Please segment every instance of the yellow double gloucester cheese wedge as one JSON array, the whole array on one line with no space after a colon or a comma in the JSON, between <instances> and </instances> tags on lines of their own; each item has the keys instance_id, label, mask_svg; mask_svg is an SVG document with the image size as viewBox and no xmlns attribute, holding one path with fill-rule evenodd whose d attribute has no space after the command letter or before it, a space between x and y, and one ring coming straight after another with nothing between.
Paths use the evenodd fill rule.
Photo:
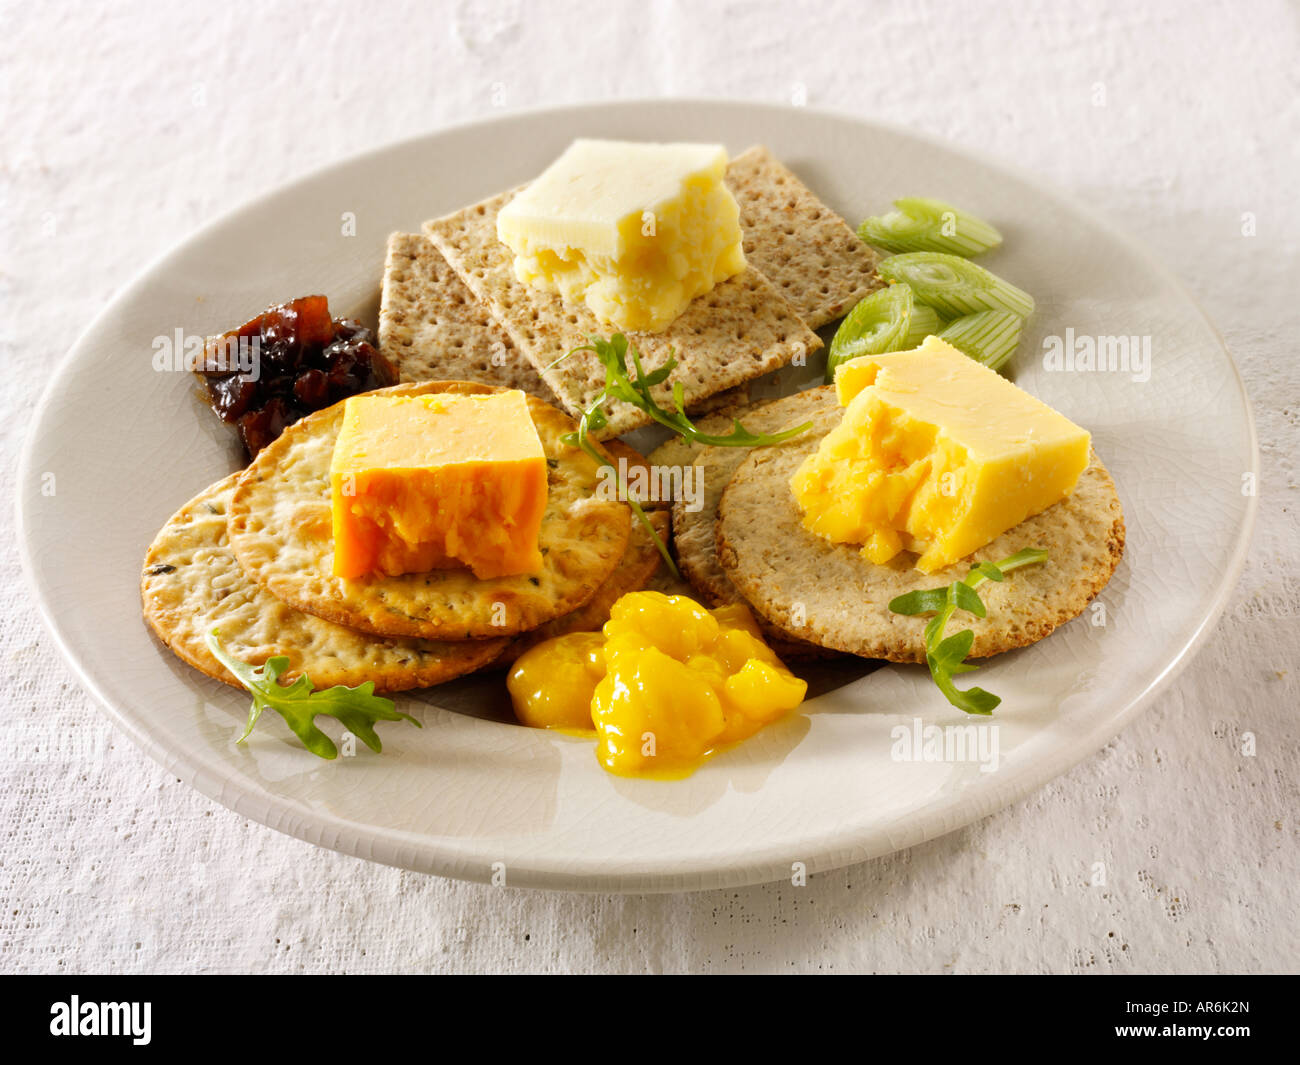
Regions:
<instances>
[{"instance_id":1,"label":"yellow double gloucester cheese wedge","mask_svg":"<svg viewBox=\"0 0 1300 1065\"><path fill-rule=\"evenodd\" d=\"M391 575L466 566L480 579L535 572L543 566L537 540L547 498L547 462L523 393L517 390L487 395L363 396L348 398L331 465L331 494L335 576L353 578L372 573Z\"/></svg>"},{"instance_id":2,"label":"yellow double gloucester cheese wedge","mask_svg":"<svg viewBox=\"0 0 1300 1065\"><path fill-rule=\"evenodd\" d=\"M497 217L498 238L513 250L515 272L520 282L558 294L568 303L584 303L599 318L625 330L663 331L694 299L745 268L738 204L724 182L727 154L722 145L641 143L582 139L576 141L549 168L501 210Z\"/></svg>"},{"instance_id":3,"label":"yellow double gloucester cheese wedge","mask_svg":"<svg viewBox=\"0 0 1300 1065\"><path fill-rule=\"evenodd\" d=\"M856 358L841 365L836 374L837 394L845 416L792 477L791 486L807 529L836 543L861 544L864 558L881 565L905 550L918 553L916 567L927 574L957 562L1021 522L1068 496L1090 460L1090 435L1050 407L934 336L914 351Z\"/></svg>"}]
</instances>

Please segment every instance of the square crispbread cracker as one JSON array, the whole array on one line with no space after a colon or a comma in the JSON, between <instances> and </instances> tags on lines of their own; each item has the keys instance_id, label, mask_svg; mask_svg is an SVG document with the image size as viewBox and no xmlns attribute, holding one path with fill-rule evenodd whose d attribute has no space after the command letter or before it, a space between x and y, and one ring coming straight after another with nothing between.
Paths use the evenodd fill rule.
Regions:
<instances>
[{"instance_id":1,"label":"square crispbread cracker","mask_svg":"<svg viewBox=\"0 0 1300 1065\"><path fill-rule=\"evenodd\" d=\"M399 371L400 381L472 380L524 391L553 404L555 396L485 307L464 284L430 240L421 234L394 233L388 239L379 318L379 347Z\"/></svg>"},{"instance_id":2,"label":"square crispbread cracker","mask_svg":"<svg viewBox=\"0 0 1300 1065\"><path fill-rule=\"evenodd\" d=\"M493 314L574 418L579 416L605 388L604 368L592 352L576 352L557 363L558 359L596 335L608 335L617 330L597 320L586 307L563 303L559 295L524 284L515 277L511 250L496 237L496 214L515 195L516 189L425 224L424 230L471 290L490 308ZM696 299L663 333L630 333L647 373L663 365L671 353L679 360L671 380L655 388L659 404L671 407L671 385L680 381L688 410L707 397L754 379L820 348L823 344L761 272L749 268ZM612 400L604 405L609 424L594 436L604 440L652 423L650 417L632 404Z\"/></svg>"},{"instance_id":3,"label":"square crispbread cracker","mask_svg":"<svg viewBox=\"0 0 1300 1065\"><path fill-rule=\"evenodd\" d=\"M204 490L172 516L157 535L146 556L140 585L145 620L172 653L204 673L234 686L242 686L214 656L206 643L207 634L216 628L223 647L237 658L259 666L274 656L289 658L286 681L306 673L318 690L340 684L351 687L373 680L377 691L397 691L434 685L488 665L509 643L507 639L451 642L375 637L290 608L246 576L228 545L227 512L239 476L238 472Z\"/></svg>"},{"instance_id":4,"label":"square crispbread cracker","mask_svg":"<svg viewBox=\"0 0 1300 1065\"><path fill-rule=\"evenodd\" d=\"M316 412L289 426L280 437L261 451L239 478L228 510L229 545L246 574L277 598L306 613L381 636L417 636L425 639L458 640L516 635L577 608L591 598L621 560L627 544L631 511L625 502L596 496L600 464L584 451L563 441L577 426L566 414L534 397L525 397L548 463L548 494L538 542L544 562L539 572L478 580L467 568L444 569L390 576L375 574L350 580L333 576L330 483L331 458L344 411L343 402ZM374 396L467 395L488 394L501 389L477 382L427 382L395 385L369 394Z\"/></svg>"},{"instance_id":5,"label":"square crispbread cracker","mask_svg":"<svg viewBox=\"0 0 1300 1065\"><path fill-rule=\"evenodd\" d=\"M838 409L817 414L813 431L780 445L754 449L731 479L722 497L716 531L717 556L725 573L749 602L775 625L806 641L862 656L900 662L925 662L925 616L904 616L888 609L894 597L911 591L939 588L967 576L971 562L1000 560L1023 548L1040 547L1050 552L1047 562L1015 570L1004 582L981 585L980 596L988 610L984 619L963 612L960 625L975 632L970 657L982 658L1036 642L1081 612L1112 576L1124 552L1125 528L1121 506L1111 477L1094 453L1070 496L1007 531L965 560L927 575L915 569L913 556L903 553L882 566L867 562L856 545L833 543L805 529L788 481L841 418Z\"/></svg>"},{"instance_id":6,"label":"square crispbread cracker","mask_svg":"<svg viewBox=\"0 0 1300 1065\"><path fill-rule=\"evenodd\" d=\"M798 177L761 146L754 146L730 161L725 178L740 207L746 259L775 285L809 326L814 329L843 316L862 298L884 284L875 271L879 259L842 218L823 203Z\"/></svg>"}]
</instances>

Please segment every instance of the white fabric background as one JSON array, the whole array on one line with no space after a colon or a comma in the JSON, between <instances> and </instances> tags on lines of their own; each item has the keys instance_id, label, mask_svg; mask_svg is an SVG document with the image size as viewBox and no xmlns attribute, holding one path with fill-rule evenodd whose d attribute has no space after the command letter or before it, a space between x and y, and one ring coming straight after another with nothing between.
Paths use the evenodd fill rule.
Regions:
<instances>
[{"instance_id":1,"label":"white fabric background","mask_svg":"<svg viewBox=\"0 0 1300 1065\"><path fill-rule=\"evenodd\" d=\"M0 688L5 719L82 737L44 760L20 750L0 753L0 968L18 972L429 970L1096 972L1295 970L1299 966L1300 538L1296 530L1300 400L1296 178L1300 172L1300 27L1295 3L859 3L843 0L797 5L686 2L196 3L32 4L3 0L0 66L0 444L5 495L12 495L18 453L40 386L93 315L150 259L242 200L361 149L504 108L638 96L709 95L817 105L890 121L984 150L1064 188L1131 231L1184 279L1227 338L1251 390L1262 447L1261 511L1249 563L1223 621L1193 664L1147 714L1100 753L1024 802L944 839L810 882L671 897L565 896L453 883L378 866L306 845L236 816L171 778L116 734L63 664L36 616L11 545L12 507L0 509ZM1254 758L1238 751L1242 731L1258 737ZM1090 886L1094 862L1106 863L1107 884Z\"/></svg>"}]
</instances>

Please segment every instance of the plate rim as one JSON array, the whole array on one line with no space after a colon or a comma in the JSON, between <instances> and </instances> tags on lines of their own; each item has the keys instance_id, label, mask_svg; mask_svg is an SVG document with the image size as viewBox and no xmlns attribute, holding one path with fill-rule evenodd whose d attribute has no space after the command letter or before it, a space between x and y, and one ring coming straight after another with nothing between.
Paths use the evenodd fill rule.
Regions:
<instances>
[{"instance_id":1,"label":"plate rim","mask_svg":"<svg viewBox=\"0 0 1300 1065\"><path fill-rule=\"evenodd\" d=\"M1252 403L1231 347L1187 285L1148 248L1086 203L1047 180L977 149L951 143L927 132L837 109L703 96L659 96L522 108L443 124L350 154L245 198L150 258L80 331L43 386L26 427L17 470L15 524L21 568L39 617L67 664L107 717L151 759L201 794L240 815L311 844L386 865L460 880L488 882L492 871L478 854L472 860L458 838L440 837L435 845L407 830L375 829L282 795L235 789L185 752L167 748L113 702L82 661L53 612L33 555L25 504L37 439L61 381L102 322L134 298L157 269L186 247L276 197L370 158L460 130L561 115L697 105L781 114L804 113L885 132L972 160L991 171L1006 174L1061 202L1118 244L1186 301L1214 337L1230 371L1244 412L1252 471L1257 483L1261 458ZM1249 496L1228 564L1222 571L1204 614L1157 676L1125 705L1070 747L1032 764L1001 788L991 789L980 803L960 793L932 805L896 833L878 825L852 839L823 845L806 859L809 874L820 874L895 852L965 827L1017 802L1098 752L1170 686L1199 650L1225 610L1249 555L1260 500L1257 493ZM778 861L751 847L743 864L723 859L681 863L676 871L610 872L600 858L566 860L560 868L534 856L526 865L511 864L510 886L584 893L665 893L745 886L782 879L789 875L790 850Z\"/></svg>"}]
</instances>

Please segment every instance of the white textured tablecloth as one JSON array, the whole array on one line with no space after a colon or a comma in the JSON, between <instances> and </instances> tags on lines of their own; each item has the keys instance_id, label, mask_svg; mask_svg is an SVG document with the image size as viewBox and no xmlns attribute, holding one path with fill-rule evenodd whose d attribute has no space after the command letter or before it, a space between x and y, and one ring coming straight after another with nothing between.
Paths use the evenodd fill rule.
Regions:
<instances>
[{"instance_id":1,"label":"white textured tablecloth","mask_svg":"<svg viewBox=\"0 0 1300 1065\"><path fill-rule=\"evenodd\" d=\"M20 972L489 970L1074 972L1295 971L1300 964L1300 721L1300 535L1297 531L1300 386L1297 178L1300 174L1300 30L1295 3L822 3L802 5L638 2L366 4L4 3L0 70L0 481L11 498L19 450L41 385L85 325L148 260L239 201L361 149L504 108L659 95L711 95L822 106L901 124L988 152L1065 188L1130 231L1185 280L1227 339L1251 391L1262 449L1261 507L1250 560L1223 619L1194 662L1148 712L1105 749L1025 801L968 828L911 850L810 881L670 897L599 897L498 890L397 871L313 847L236 816L172 778L115 732L63 663L36 615L11 546L12 505L0 508L0 699L7 721L81 731L80 757L0 751L0 969ZM1240 753L1243 731L1257 736L1255 756ZM1106 885L1092 885L1095 862L1106 863Z\"/></svg>"}]
</instances>

